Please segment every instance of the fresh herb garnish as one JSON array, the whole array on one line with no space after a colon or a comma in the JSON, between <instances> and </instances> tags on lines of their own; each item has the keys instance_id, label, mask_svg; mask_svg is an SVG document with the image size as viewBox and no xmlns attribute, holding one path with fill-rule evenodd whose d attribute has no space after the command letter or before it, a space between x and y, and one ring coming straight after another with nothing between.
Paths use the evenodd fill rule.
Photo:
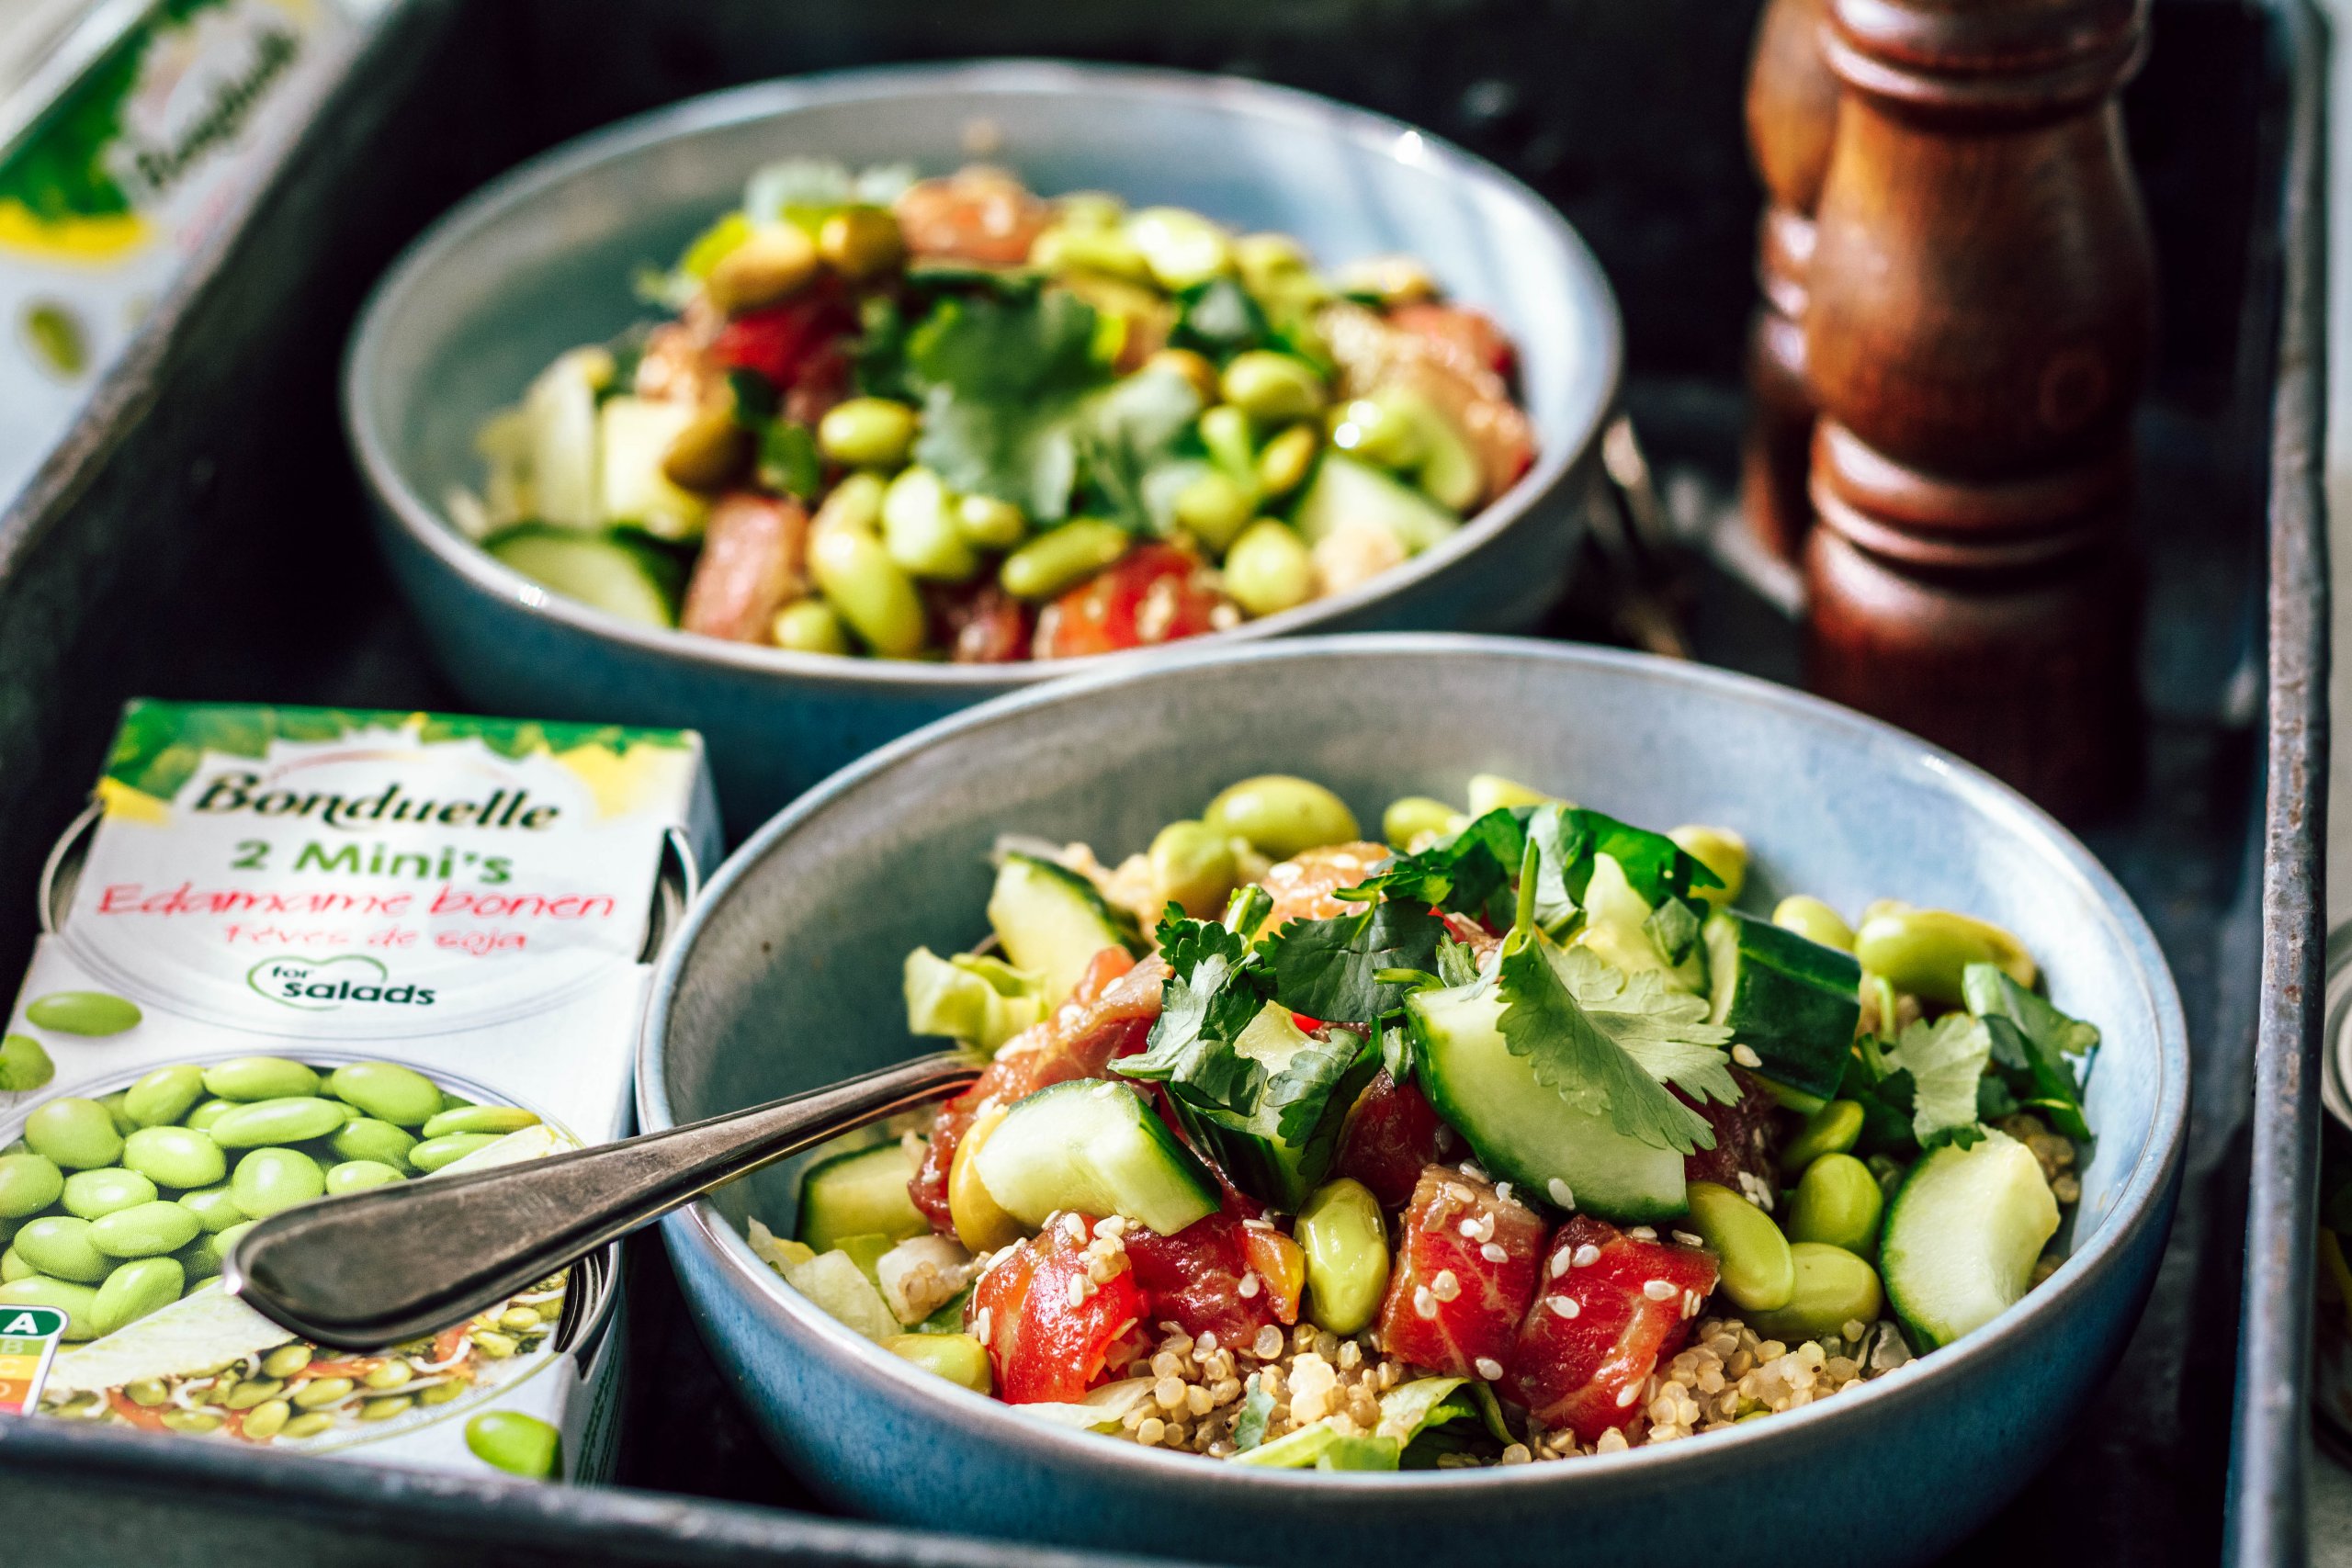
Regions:
<instances>
[{"instance_id":1,"label":"fresh herb garnish","mask_svg":"<svg viewBox=\"0 0 2352 1568\"><path fill-rule=\"evenodd\" d=\"M1978 1122L1978 1086L1992 1051L1991 1034L1982 1021L1964 1012L1953 1012L1935 1021L1918 1020L1904 1030L1898 1041L1883 1054L1890 1071L1908 1074L1911 1090L1912 1131L1923 1150L1948 1142L1965 1149L1984 1136Z\"/></svg>"},{"instance_id":2,"label":"fresh herb garnish","mask_svg":"<svg viewBox=\"0 0 2352 1568\"><path fill-rule=\"evenodd\" d=\"M2095 1025L2069 1017L2039 995L2024 987L1993 964L1974 964L1964 970L1962 989L1967 1007L1987 1026L1993 1066L2014 1109L2032 1110L2046 1115L2054 1128L2069 1138L2086 1142L2092 1135L2082 1109L2081 1088L2068 1055L2085 1055L2096 1049L2100 1037Z\"/></svg>"},{"instance_id":3,"label":"fresh herb garnish","mask_svg":"<svg viewBox=\"0 0 2352 1568\"><path fill-rule=\"evenodd\" d=\"M1066 518L1079 471L1080 446L1076 425L1085 394L1106 380L1107 369L1095 356L1097 316L1092 307L1065 289L1045 289L1027 299L958 297L943 299L907 339L906 380L924 397L924 419L913 456L957 491L977 492L1020 504L1039 523Z\"/></svg>"},{"instance_id":4,"label":"fresh herb garnish","mask_svg":"<svg viewBox=\"0 0 2352 1568\"><path fill-rule=\"evenodd\" d=\"M1438 943L1444 935L1443 921L1418 905L1387 901L1337 919L1292 920L1265 942L1274 980L1273 998L1287 1008L1317 1020L1371 1023L1401 1008L1414 985L1378 978L1382 971L1407 969L1429 972L1437 963Z\"/></svg>"},{"instance_id":5,"label":"fresh herb garnish","mask_svg":"<svg viewBox=\"0 0 2352 1568\"><path fill-rule=\"evenodd\" d=\"M1237 1051L1234 1044L1263 1007L1261 966L1243 938L1220 924L1186 919L1172 903L1156 932L1170 973L1163 987L1163 1005L1143 1054L1114 1063L1114 1070L1128 1077L1162 1083L1187 1104L1226 1124L1244 1129L1255 1117L1265 1087L1263 1068Z\"/></svg>"}]
</instances>

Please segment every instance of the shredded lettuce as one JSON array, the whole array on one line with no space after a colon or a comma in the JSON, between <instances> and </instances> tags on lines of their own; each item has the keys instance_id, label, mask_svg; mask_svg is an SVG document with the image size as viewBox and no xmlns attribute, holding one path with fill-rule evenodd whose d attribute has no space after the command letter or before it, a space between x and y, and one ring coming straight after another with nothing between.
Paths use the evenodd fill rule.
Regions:
<instances>
[{"instance_id":1,"label":"shredded lettuce","mask_svg":"<svg viewBox=\"0 0 2352 1568\"><path fill-rule=\"evenodd\" d=\"M943 959L926 948L918 948L904 960L902 987L910 1033L954 1038L991 1055L1015 1035L1043 1021L1048 1010L1041 978L991 957L963 953Z\"/></svg>"}]
</instances>

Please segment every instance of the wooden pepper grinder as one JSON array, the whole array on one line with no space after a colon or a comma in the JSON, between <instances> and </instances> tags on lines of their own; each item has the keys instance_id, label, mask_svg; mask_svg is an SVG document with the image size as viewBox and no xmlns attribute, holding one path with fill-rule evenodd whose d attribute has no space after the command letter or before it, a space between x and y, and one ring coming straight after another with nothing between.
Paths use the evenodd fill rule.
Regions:
<instances>
[{"instance_id":1,"label":"wooden pepper grinder","mask_svg":"<svg viewBox=\"0 0 2352 1568\"><path fill-rule=\"evenodd\" d=\"M1805 380L1804 329L1816 208L1830 158L1840 85L1824 58L1819 37L1828 0L1770 0L1758 23L1748 82L1747 111L1751 153L1769 197L1759 224L1757 266L1761 302L1753 319L1747 357L1750 412L1743 455L1742 505L1749 528L1765 547L1785 559L1795 560L1813 517L1806 488L1815 412Z\"/></svg>"},{"instance_id":2,"label":"wooden pepper grinder","mask_svg":"<svg viewBox=\"0 0 2352 1568\"><path fill-rule=\"evenodd\" d=\"M1810 488L1817 522L1806 547L1808 683L1960 751L2063 813L2080 815L2113 802L2136 778L2142 733L2135 664L2141 583L2125 527L2132 469L2129 417L2151 353L2154 288L2151 244L2125 154L2116 96L2143 54L2146 0L1831 0L1822 46L1844 89L1817 220L1805 325L1806 374L1818 410Z\"/></svg>"}]
</instances>

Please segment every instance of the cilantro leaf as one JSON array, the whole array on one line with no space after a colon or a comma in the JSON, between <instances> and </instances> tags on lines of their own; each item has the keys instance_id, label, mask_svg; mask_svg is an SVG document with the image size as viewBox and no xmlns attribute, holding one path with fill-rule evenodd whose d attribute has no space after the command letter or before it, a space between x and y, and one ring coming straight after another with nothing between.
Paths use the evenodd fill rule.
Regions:
<instances>
[{"instance_id":1,"label":"cilantro leaf","mask_svg":"<svg viewBox=\"0 0 2352 1568\"><path fill-rule=\"evenodd\" d=\"M1089 399L1071 425L1084 480L1098 504L1088 509L1138 533L1158 531L1149 483L1151 474L1170 462L1177 443L1202 408L1198 393L1182 377L1165 371L1148 371L1130 376Z\"/></svg>"},{"instance_id":2,"label":"cilantro leaf","mask_svg":"<svg viewBox=\"0 0 2352 1568\"><path fill-rule=\"evenodd\" d=\"M1259 1065L1235 1051L1233 1043L1263 1006L1254 983L1254 962L1243 939L1216 923L1164 918L1157 932L1171 973L1163 988L1163 1006L1142 1054L1113 1063L1114 1070L1127 1077L1167 1084L1170 1090L1198 1109L1239 1126L1261 1100L1264 1075Z\"/></svg>"},{"instance_id":3,"label":"cilantro leaf","mask_svg":"<svg viewBox=\"0 0 2352 1568\"><path fill-rule=\"evenodd\" d=\"M1883 1057L1891 1069L1909 1073L1913 1087L1913 1131L1924 1149L1950 1140L1964 1147L1981 1136L1977 1124L1978 1086L1993 1050L1990 1033L1982 1020L1956 1011L1932 1022L1922 1019L1907 1027Z\"/></svg>"},{"instance_id":4,"label":"cilantro leaf","mask_svg":"<svg viewBox=\"0 0 2352 1568\"><path fill-rule=\"evenodd\" d=\"M1362 885L1360 891L1475 915L1494 912L1507 919L1509 910L1494 907L1498 897L1509 894L1514 870L1521 864L1526 840L1525 812L1500 807L1476 818L1450 840L1393 862L1387 869Z\"/></svg>"},{"instance_id":5,"label":"cilantro leaf","mask_svg":"<svg viewBox=\"0 0 2352 1568\"><path fill-rule=\"evenodd\" d=\"M1182 311L1170 341L1173 346L1195 349L1219 360L1263 343L1267 333L1266 318L1257 302L1237 280L1222 276L1183 290L1178 297Z\"/></svg>"},{"instance_id":6,"label":"cilantro leaf","mask_svg":"<svg viewBox=\"0 0 2352 1568\"><path fill-rule=\"evenodd\" d=\"M1252 1372L1249 1377L1247 1390L1232 1430L1232 1438L1235 1452L1246 1451L1261 1445L1264 1440L1272 1410L1273 1397L1259 1373Z\"/></svg>"},{"instance_id":7,"label":"cilantro leaf","mask_svg":"<svg viewBox=\"0 0 2352 1568\"><path fill-rule=\"evenodd\" d=\"M1678 898L1669 898L1658 904L1644 923L1644 931L1669 965L1679 965L1688 958L1695 947L1701 932L1701 921L1688 902Z\"/></svg>"},{"instance_id":8,"label":"cilantro leaf","mask_svg":"<svg viewBox=\"0 0 2352 1568\"><path fill-rule=\"evenodd\" d=\"M1359 1065L1368 1065L1373 1053L1369 1040L1344 1030L1333 1030L1295 1053L1267 1082L1260 1102L1259 1123L1272 1122L1274 1134L1283 1144L1306 1150L1322 1125L1336 1095ZM1328 1130L1334 1141L1339 1128L1335 1121Z\"/></svg>"},{"instance_id":9,"label":"cilantro leaf","mask_svg":"<svg viewBox=\"0 0 2352 1568\"><path fill-rule=\"evenodd\" d=\"M2073 1019L1991 964L1973 964L1963 972L1962 991L1969 1009L1987 1025L1992 1059L2011 1096L2015 1107L2041 1111L2065 1137L2087 1141L2092 1134L2082 1109L2080 1084L2068 1055L2087 1054L2098 1046L2099 1035L2095 1025Z\"/></svg>"},{"instance_id":10,"label":"cilantro leaf","mask_svg":"<svg viewBox=\"0 0 2352 1568\"><path fill-rule=\"evenodd\" d=\"M1741 1097L1740 1088L1731 1077L1724 1048L1734 1032L1708 1021L1710 1007L1704 998L1668 988L1659 971L1623 974L1587 949L1570 948L1557 955L1561 976L1587 1015L1659 1081L1672 1084L1695 1099L1734 1103Z\"/></svg>"},{"instance_id":11,"label":"cilantro leaf","mask_svg":"<svg viewBox=\"0 0 2352 1568\"><path fill-rule=\"evenodd\" d=\"M1607 968L1590 954L1566 953L1539 931L1521 926L1506 944L1498 976L1504 1006L1499 1025L1510 1051L1529 1058L1537 1080L1558 1093L1566 1102L1589 1114L1605 1115L1618 1131L1652 1146L1688 1155L1697 1148L1714 1146L1713 1134L1705 1120L1669 1093L1634 1054L1602 1024L1608 1018L1677 1072L1703 1082L1708 1077L1677 1050L1672 1025L1662 1021L1653 1028L1639 1011L1611 1010L1594 1017L1579 1002L1576 990L1600 991L1593 971ZM1627 1000L1621 987L1608 1000L1622 1005Z\"/></svg>"},{"instance_id":12,"label":"cilantro leaf","mask_svg":"<svg viewBox=\"0 0 2352 1568\"><path fill-rule=\"evenodd\" d=\"M1077 423L1084 395L1107 380L1107 372L1094 355L1097 318L1092 307L1066 290L1047 288L1027 299L977 296L944 299L907 338L906 379L924 399L925 415L913 457L936 471L954 491L982 493L1020 504L1042 524L1066 518L1080 465Z\"/></svg>"},{"instance_id":13,"label":"cilantro leaf","mask_svg":"<svg viewBox=\"0 0 2352 1568\"><path fill-rule=\"evenodd\" d=\"M1411 986L1375 979L1378 972L1390 969L1430 970L1437 961L1437 945L1444 931L1442 921L1415 903L1383 902L1333 919L1295 919L1260 944L1274 977L1274 998L1291 1010L1318 1020L1370 1023L1402 1006Z\"/></svg>"},{"instance_id":14,"label":"cilantro leaf","mask_svg":"<svg viewBox=\"0 0 2352 1568\"><path fill-rule=\"evenodd\" d=\"M1664 835L1636 828L1593 810L1574 807L1559 813L1557 855L1564 867L1568 893L1581 900L1596 856L1606 853L1619 864L1629 885L1649 905L1659 906L1670 898L1687 900L1693 888L1722 887L1721 879Z\"/></svg>"}]
</instances>

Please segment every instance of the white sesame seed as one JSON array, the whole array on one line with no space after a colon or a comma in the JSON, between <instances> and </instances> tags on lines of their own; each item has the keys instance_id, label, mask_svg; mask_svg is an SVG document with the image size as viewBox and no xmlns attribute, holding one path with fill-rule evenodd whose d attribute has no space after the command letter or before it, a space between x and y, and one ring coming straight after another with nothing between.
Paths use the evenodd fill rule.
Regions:
<instances>
[{"instance_id":1,"label":"white sesame seed","mask_svg":"<svg viewBox=\"0 0 2352 1568\"><path fill-rule=\"evenodd\" d=\"M1464 1176L1483 1183L1488 1179L1487 1174L1483 1168L1471 1161L1464 1161L1457 1168Z\"/></svg>"},{"instance_id":2,"label":"white sesame seed","mask_svg":"<svg viewBox=\"0 0 2352 1568\"><path fill-rule=\"evenodd\" d=\"M1260 1293L1260 1280L1253 1270L1244 1273L1238 1286L1238 1295L1244 1300L1253 1299Z\"/></svg>"},{"instance_id":3,"label":"white sesame seed","mask_svg":"<svg viewBox=\"0 0 2352 1568\"><path fill-rule=\"evenodd\" d=\"M1461 1292L1460 1283L1453 1269L1441 1269L1431 1281L1430 1288L1430 1293L1438 1302L1450 1302L1458 1298Z\"/></svg>"},{"instance_id":4,"label":"white sesame seed","mask_svg":"<svg viewBox=\"0 0 2352 1568\"><path fill-rule=\"evenodd\" d=\"M1437 1302L1428 1286L1416 1287L1413 1297L1413 1303L1417 1315L1424 1319L1434 1319L1437 1312Z\"/></svg>"},{"instance_id":5,"label":"white sesame seed","mask_svg":"<svg viewBox=\"0 0 2352 1568\"><path fill-rule=\"evenodd\" d=\"M977 1337L985 1344L990 1339L990 1309L983 1306L975 1316L973 1326Z\"/></svg>"},{"instance_id":6,"label":"white sesame seed","mask_svg":"<svg viewBox=\"0 0 2352 1568\"><path fill-rule=\"evenodd\" d=\"M1479 1377L1489 1382L1498 1381L1503 1375L1503 1367L1491 1358L1480 1357L1475 1360L1474 1367Z\"/></svg>"},{"instance_id":7,"label":"white sesame seed","mask_svg":"<svg viewBox=\"0 0 2352 1568\"><path fill-rule=\"evenodd\" d=\"M1062 1228L1070 1240L1082 1243L1087 1237L1087 1228L1080 1216L1074 1213L1065 1213L1062 1216Z\"/></svg>"},{"instance_id":8,"label":"white sesame seed","mask_svg":"<svg viewBox=\"0 0 2352 1568\"><path fill-rule=\"evenodd\" d=\"M1568 1183L1555 1176L1546 1182L1546 1192L1555 1205L1565 1210L1574 1208L1574 1195Z\"/></svg>"},{"instance_id":9,"label":"white sesame seed","mask_svg":"<svg viewBox=\"0 0 2352 1568\"><path fill-rule=\"evenodd\" d=\"M1218 1348L1218 1339L1214 1331L1204 1331L1195 1342L1195 1350L1200 1356L1213 1355Z\"/></svg>"},{"instance_id":10,"label":"white sesame seed","mask_svg":"<svg viewBox=\"0 0 2352 1568\"><path fill-rule=\"evenodd\" d=\"M1564 1296L1555 1295L1547 1299L1548 1306L1555 1314L1564 1319L1574 1319L1579 1314L1580 1306L1574 1299Z\"/></svg>"},{"instance_id":11,"label":"white sesame seed","mask_svg":"<svg viewBox=\"0 0 2352 1568\"><path fill-rule=\"evenodd\" d=\"M1698 1315L1703 1304L1702 1299L1696 1291L1685 1291L1682 1315L1687 1318Z\"/></svg>"},{"instance_id":12,"label":"white sesame seed","mask_svg":"<svg viewBox=\"0 0 2352 1568\"><path fill-rule=\"evenodd\" d=\"M1575 1267L1588 1267L1597 1262L1600 1258L1600 1249L1596 1244L1587 1243L1578 1246L1572 1254L1570 1261Z\"/></svg>"},{"instance_id":13,"label":"white sesame seed","mask_svg":"<svg viewBox=\"0 0 2352 1568\"><path fill-rule=\"evenodd\" d=\"M1460 1235L1466 1239L1478 1239L1478 1221L1475 1217L1462 1220L1457 1228Z\"/></svg>"},{"instance_id":14,"label":"white sesame seed","mask_svg":"<svg viewBox=\"0 0 2352 1568\"><path fill-rule=\"evenodd\" d=\"M1734 1044L1731 1050L1732 1059L1741 1066L1752 1069L1761 1067L1760 1058L1753 1049L1744 1043Z\"/></svg>"},{"instance_id":15,"label":"white sesame seed","mask_svg":"<svg viewBox=\"0 0 2352 1568\"><path fill-rule=\"evenodd\" d=\"M1648 1300L1661 1302L1673 1298L1678 1292L1677 1288L1669 1281L1660 1279L1651 1279L1643 1284L1643 1293Z\"/></svg>"},{"instance_id":16,"label":"white sesame seed","mask_svg":"<svg viewBox=\"0 0 2352 1568\"><path fill-rule=\"evenodd\" d=\"M1511 1201L1513 1189L1511 1183L1508 1181L1497 1183L1496 1190L1496 1198L1501 1201Z\"/></svg>"},{"instance_id":17,"label":"white sesame seed","mask_svg":"<svg viewBox=\"0 0 2352 1568\"><path fill-rule=\"evenodd\" d=\"M1618 1394L1615 1402L1618 1407L1623 1408L1630 1406L1640 1397L1642 1387L1638 1384L1630 1384Z\"/></svg>"},{"instance_id":18,"label":"white sesame seed","mask_svg":"<svg viewBox=\"0 0 2352 1568\"><path fill-rule=\"evenodd\" d=\"M1121 1090L1120 1085L1114 1081L1105 1080L1093 1093L1094 1097L1100 1099L1109 1099L1117 1098Z\"/></svg>"},{"instance_id":19,"label":"white sesame seed","mask_svg":"<svg viewBox=\"0 0 2352 1568\"><path fill-rule=\"evenodd\" d=\"M1670 1234L1676 1242L1685 1247L1697 1247L1704 1246L1702 1238L1690 1233L1676 1229Z\"/></svg>"},{"instance_id":20,"label":"white sesame seed","mask_svg":"<svg viewBox=\"0 0 2352 1568\"><path fill-rule=\"evenodd\" d=\"M1482 1244L1480 1250L1482 1258L1488 1262L1498 1263L1507 1261L1509 1255L1506 1249L1500 1245L1492 1241L1487 1241Z\"/></svg>"},{"instance_id":21,"label":"white sesame seed","mask_svg":"<svg viewBox=\"0 0 2352 1568\"><path fill-rule=\"evenodd\" d=\"M1075 1307L1082 1305L1087 1296L1087 1282L1081 1275L1070 1279L1067 1294L1069 1305Z\"/></svg>"},{"instance_id":22,"label":"white sesame seed","mask_svg":"<svg viewBox=\"0 0 2352 1568\"><path fill-rule=\"evenodd\" d=\"M1657 1233L1654 1227L1646 1225L1636 1225L1629 1229L1626 1234L1634 1238L1645 1241L1654 1241L1657 1237Z\"/></svg>"},{"instance_id":23,"label":"white sesame seed","mask_svg":"<svg viewBox=\"0 0 2352 1568\"><path fill-rule=\"evenodd\" d=\"M1565 1250L1555 1253L1548 1265L1549 1277L1556 1279L1565 1273L1572 1266L1572 1258L1569 1252Z\"/></svg>"}]
</instances>

